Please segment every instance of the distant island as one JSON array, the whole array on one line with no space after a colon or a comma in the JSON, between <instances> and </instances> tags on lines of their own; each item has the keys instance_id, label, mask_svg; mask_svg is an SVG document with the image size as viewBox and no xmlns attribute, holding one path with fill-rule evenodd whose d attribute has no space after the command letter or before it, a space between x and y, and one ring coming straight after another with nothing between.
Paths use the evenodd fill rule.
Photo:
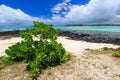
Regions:
<instances>
[{"instance_id":1,"label":"distant island","mask_svg":"<svg viewBox=\"0 0 120 80\"><path fill-rule=\"evenodd\" d=\"M120 24L67 24L64 26L120 26Z\"/></svg>"}]
</instances>

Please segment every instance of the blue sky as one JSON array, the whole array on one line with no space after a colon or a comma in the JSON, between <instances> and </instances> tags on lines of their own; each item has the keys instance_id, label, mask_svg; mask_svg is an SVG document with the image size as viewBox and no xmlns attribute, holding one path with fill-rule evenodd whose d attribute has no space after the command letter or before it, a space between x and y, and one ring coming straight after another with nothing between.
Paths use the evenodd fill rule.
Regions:
<instances>
[{"instance_id":1,"label":"blue sky","mask_svg":"<svg viewBox=\"0 0 120 80\"><path fill-rule=\"evenodd\" d=\"M21 0L0 0L0 25L32 25L32 21L39 21L47 23L59 25L62 24L76 23L76 24L80 23L81 24L85 24L102 23L120 23L120 0Z\"/></svg>"},{"instance_id":2,"label":"blue sky","mask_svg":"<svg viewBox=\"0 0 120 80\"><path fill-rule=\"evenodd\" d=\"M30 1L26 0L21 0L23 1L19 0L0 0L0 4L5 4L3 5L9 6L16 9L18 8L22 10L24 12L32 16L39 16L37 17L42 16L47 17L51 17L52 12L51 11L52 8L57 4L63 1L64 0L52 0L54 1L50 0L28 0ZM72 0L71 3L76 4L83 4L88 3L89 0Z\"/></svg>"},{"instance_id":3,"label":"blue sky","mask_svg":"<svg viewBox=\"0 0 120 80\"><path fill-rule=\"evenodd\" d=\"M24 12L32 16L39 16L46 15L50 15L51 13L50 9L56 4L60 2L60 0L50 1L52 0L28 0L30 1L26 0L21 0L23 1L19 0L0 0L0 4L4 4L13 8L17 8L16 9L18 8L22 10Z\"/></svg>"}]
</instances>

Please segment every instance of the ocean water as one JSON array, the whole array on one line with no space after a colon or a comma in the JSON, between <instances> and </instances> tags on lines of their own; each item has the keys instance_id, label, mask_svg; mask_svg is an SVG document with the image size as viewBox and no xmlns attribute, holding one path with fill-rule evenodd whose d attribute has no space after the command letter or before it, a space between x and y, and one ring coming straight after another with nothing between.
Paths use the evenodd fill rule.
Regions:
<instances>
[{"instance_id":1,"label":"ocean water","mask_svg":"<svg viewBox=\"0 0 120 80\"><path fill-rule=\"evenodd\" d=\"M4 31L8 31L21 30L25 30L27 28L33 28L33 26L0 26L0 32Z\"/></svg>"},{"instance_id":2,"label":"ocean water","mask_svg":"<svg viewBox=\"0 0 120 80\"><path fill-rule=\"evenodd\" d=\"M91 32L115 32L120 33L120 26L53 26L57 29L68 31L85 31L88 32L86 31ZM33 28L33 26L16 26L18 27L14 26L0 26L0 31L8 31L19 30L23 30L27 28Z\"/></svg>"},{"instance_id":3,"label":"ocean water","mask_svg":"<svg viewBox=\"0 0 120 80\"><path fill-rule=\"evenodd\" d=\"M55 29L58 29L66 31L71 31L78 34L85 34L83 33L88 34L89 34L93 37L104 37L102 36L106 37L119 38L120 38L120 26L54 26ZM14 26L3 26L5 27L0 26L0 32L7 31L21 30L25 30L27 28L33 28L33 26L16 26L18 27Z\"/></svg>"},{"instance_id":4,"label":"ocean water","mask_svg":"<svg viewBox=\"0 0 120 80\"><path fill-rule=\"evenodd\" d=\"M109 38L107 37L116 38L120 38L120 26L55 26L56 29L60 29L66 31L71 31L78 34L85 34L83 33L87 34L90 34L91 37L102 37Z\"/></svg>"},{"instance_id":5,"label":"ocean water","mask_svg":"<svg viewBox=\"0 0 120 80\"><path fill-rule=\"evenodd\" d=\"M84 31L97 32L119 32L120 34L120 26L56 26L54 27L62 30L75 31Z\"/></svg>"}]
</instances>

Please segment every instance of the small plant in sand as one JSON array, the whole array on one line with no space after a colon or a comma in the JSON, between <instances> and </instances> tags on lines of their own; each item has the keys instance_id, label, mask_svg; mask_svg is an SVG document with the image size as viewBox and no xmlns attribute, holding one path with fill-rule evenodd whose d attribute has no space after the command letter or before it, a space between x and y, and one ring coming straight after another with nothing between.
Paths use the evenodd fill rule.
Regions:
<instances>
[{"instance_id":1,"label":"small plant in sand","mask_svg":"<svg viewBox=\"0 0 120 80\"><path fill-rule=\"evenodd\" d=\"M118 57L120 57L120 50L116 50L114 54L113 55L113 56Z\"/></svg>"},{"instance_id":2,"label":"small plant in sand","mask_svg":"<svg viewBox=\"0 0 120 80\"><path fill-rule=\"evenodd\" d=\"M113 48L103 47L103 51L111 50L114 51L116 49Z\"/></svg>"},{"instance_id":3,"label":"small plant in sand","mask_svg":"<svg viewBox=\"0 0 120 80\"><path fill-rule=\"evenodd\" d=\"M66 54L65 50L62 45L63 44L58 43L56 40L59 33L59 30L54 29L53 26L54 25L50 25L39 22L34 22L34 28L32 29L27 29L24 31L20 32L20 36L24 39L23 41L19 42L14 45L10 47L6 50L6 54L12 59L15 59L21 61L25 61L28 65L27 67L29 72L35 80L37 79L37 77L43 68L48 68L46 67L57 65L63 62L64 62L70 58L70 55ZM39 37L39 40L34 40L33 37Z\"/></svg>"}]
</instances>

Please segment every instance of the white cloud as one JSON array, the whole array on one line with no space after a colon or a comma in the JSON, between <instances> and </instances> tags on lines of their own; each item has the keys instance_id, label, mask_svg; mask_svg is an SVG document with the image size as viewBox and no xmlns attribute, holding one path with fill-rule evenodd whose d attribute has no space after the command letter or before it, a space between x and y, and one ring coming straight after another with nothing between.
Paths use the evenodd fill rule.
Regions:
<instances>
[{"instance_id":1,"label":"white cloud","mask_svg":"<svg viewBox=\"0 0 120 80\"><path fill-rule=\"evenodd\" d=\"M32 25L32 21L37 20L41 20L37 17L34 17L30 16L27 14L26 14L19 9L14 9L5 5L0 5L0 25L6 26L7 25L14 25L12 26L17 25L17 26L26 25Z\"/></svg>"},{"instance_id":2,"label":"white cloud","mask_svg":"<svg viewBox=\"0 0 120 80\"><path fill-rule=\"evenodd\" d=\"M85 5L71 4L71 0L63 0L63 2L56 4L51 10L53 13L51 18L46 18L48 19L37 17L33 17L25 13L19 9L14 9L8 6L4 5L0 5L0 26L3 25L14 25L12 26L16 25L18 26L18 25L22 26L20 25L32 25L32 21L39 21L47 23L58 24L75 23L120 23L120 0L91 0L86 4Z\"/></svg>"},{"instance_id":3,"label":"white cloud","mask_svg":"<svg viewBox=\"0 0 120 80\"><path fill-rule=\"evenodd\" d=\"M63 9L64 11L69 9L69 7L71 4L70 5L71 0L63 0L63 2L57 4L50 10L54 13L59 13L60 14Z\"/></svg>"},{"instance_id":4,"label":"white cloud","mask_svg":"<svg viewBox=\"0 0 120 80\"><path fill-rule=\"evenodd\" d=\"M69 6L69 5L65 7L69 7L68 8L69 9L67 13L62 16L61 21L63 23L120 23L120 0L90 0L87 4L83 5L72 4ZM63 13L59 13L59 14L56 15L58 16L63 15L61 14ZM57 10L60 12L61 12L62 9ZM60 2L59 4L61 4ZM59 18L60 20L60 17Z\"/></svg>"},{"instance_id":5,"label":"white cloud","mask_svg":"<svg viewBox=\"0 0 120 80\"><path fill-rule=\"evenodd\" d=\"M48 18L49 19L47 19L40 17L33 17L25 13L19 9L15 9L5 5L0 5L0 26L29 26L33 25L33 21L38 21L47 23L51 24L50 23L54 24L56 20L52 20ZM54 16L53 19L55 19Z\"/></svg>"},{"instance_id":6,"label":"white cloud","mask_svg":"<svg viewBox=\"0 0 120 80\"><path fill-rule=\"evenodd\" d=\"M64 0L64 2L70 2L72 0Z\"/></svg>"}]
</instances>

